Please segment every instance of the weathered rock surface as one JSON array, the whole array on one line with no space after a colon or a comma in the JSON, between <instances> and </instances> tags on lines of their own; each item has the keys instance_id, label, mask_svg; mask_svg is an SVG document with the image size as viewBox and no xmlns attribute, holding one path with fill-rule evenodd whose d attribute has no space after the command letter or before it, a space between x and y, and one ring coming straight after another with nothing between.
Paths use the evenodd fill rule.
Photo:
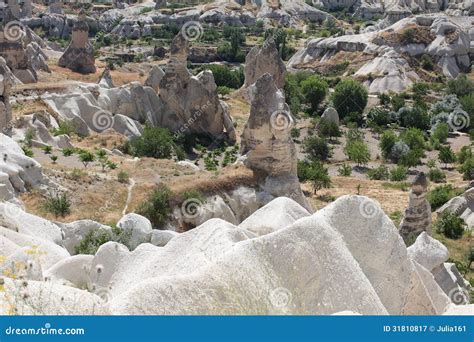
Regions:
<instances>
[{"instance_id":1,"label":"weathered rock surface","mask_svg":"<svg viewBox=\"0 0 474 342\"><path fill-rule=\"evenodd\" d=\"M85 20L85 14L80 14L72 30L71 43L58 61L58 65L83 74L95 73L96 69L95 64L95 60L93 46L89 43L88 38L89 27Z\"/></svg>"},{"instance_id":2,"label":"weathered rock surface","mask_svg":"<svg viewBox=\"0 0 474 342\"><path fill-rule=\"evenodd\" d=\"M34 188L40 186L44 181L40 164L33 159L26 156L20 146L8 136L0 133L0 154L2 157L0 160L0 195L2 196L1 200L13 200L16 193L23 192L29 187Z\"/></svg>"},{"instance_id":3,"label":"weathered rock surface","mask_svg":"<svg viewBox=\"0 0 474 342\"><path fill-rule=\"evenodd\" d=\"M295 146L290 134L294 121L282 92L276 85L273 78L270 74L265 74L250 88L251 106L251 112L241 137L241 154L246 156L244 164L255 172L262 174L264 180L259 198L265 204L277 197L285 196L294 200L309 210L310 208L301 190L297 175L297 159Z\"/></svg>"},{"instance_id":4,"label":"weathered rock surface","mask_svg":"<svg viewBox=\"0 0 474 342\"><path fill-rule=\"evenodd\" d=\"M276 85L279 89L283 89L285 82L286 68L284 63L282 60L276 47L275 41L273 37L269 36L262 46L255 46L247 55L245 63L245 80L244 87L248 88L256 82L262 76L267 73L272 76Z\"/></svg>"},{"instance_id":5,"label":"weathered rock surface","mask_svg":"<svg viewBox=\"0 0 474 342\"><path fill-rule=\"evenodd\" d=\"M90 220L81 220L65 224L61 224L61 229L63 233L63 238L61 244L64 248L66 248L71 255L76 255L76 249L84 239L91 231L102 232L111 232L111 227L103 225L97 222Z\"/></svg>"},{"instance_id":6,"label":"weathered rock surface","mask_svg":"<svg viewBox=\"0 0 474 342\"><path fill-rule=\"evenodd\" d=\"M151 238L151 233L153 228L151 222L146 218L140 215L133 213L129 213L121 218L117 224L117 227L123 230L125 234L129 234L129 241L128 245L132 250L142 243L149 242Z\"/></svg>"},{"instance_id":7,"label":"weathered rock surface","mask_svg":"<svg viewBox=\"0 0 474 342\"><path fill-rule=\"evenodd\" d=\"M409 195L409 203L400 225L400 233L406 243L415 239L420 234L424 231L431 235L431 226L432 220L431 207L429 203L426 199L428 182L424 173L420 172L413 182L411 188Z\"/></svg>"},{"instance_id":8,"label":"weathered rock surface","mask_svg":"<svg viewBox=\"0 0 474 342\"><path fill-rule=\"evenodd\" d=\"M13 83L13 75L8 67L4 58L0 57L0 129L2 134L11 135L12 123L12 112L9 98L10 92L11 87Z\"/></svg>"},{"instance_id":9,"label":"weathered rock surface","mask_svg":"<svg viewBox=\"0 0 474 342\"><path fill-rule=\"evenodd\" d=\"M448 250L443 244L431 237L425 232L422 232L418 237L413 245L408 248L408 254L412 260L414 260L417 262L429 271L431 271L435 268L441 265L448 260L449 256Z\"/></svg>"},{"instance_id":10,"label":"weathered rock surface","mask_svg":"<svg viewBox=\"0 0 474 342\"><path fill-rule=\"evenodd\" d=\"M466 72L472 64L472 52L470 30L472 26L472 17L465 17L425 14L402 19L398 18L388 21L388 25L379 25L371 26L371 30L358 34L352 34L336 37L312 39L306 42L305 47L297 52L288 63L288 68L292 70L299 69L318 69L335 64L341 56L351 59L359 69L352 75L364 82L371 93L400 92L410 87L421 78L412 67L417 59L424 55L433 60L437 71L449 78L454 78L462 72ZM412 38L408 38L405 32L410 30L414 33Z\"/></svg>"}]
</instances>

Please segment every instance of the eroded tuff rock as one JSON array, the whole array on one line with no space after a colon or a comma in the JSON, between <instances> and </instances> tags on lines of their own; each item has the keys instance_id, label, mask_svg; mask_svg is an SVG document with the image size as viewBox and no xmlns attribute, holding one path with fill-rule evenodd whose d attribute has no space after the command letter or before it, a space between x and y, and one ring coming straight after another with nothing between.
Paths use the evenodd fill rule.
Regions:
<instances>
[{"instance_id":1,"label":"eroded tuff rock","mask_svg":"<svg viewBox=\"0 0 474 342\"><path fill-rule=\"evenodd\" d=\"M447 296L428 269L422 265L425 259L411 256L392 222L375 202L368 198L357 196L344 196L312 215L288 198L280 198L258 211L239 227L219 219L212 219L187 233L161 232L151 233L153 242L164 247L158 247L148 243L141 244L132 252L119 243L109 242L101 246L94 256L71 256L61 247L52 242L33 237L34 231L19 233L0 227L0 254L6 255L8 260L26 261L33 267L24 275L28 281L28 301L20 298L14 304L8 300L22 285L4 275L5 291L0 294L0 306L18 305L18 314L164 314L332 314L349 311L365 314L431 315L453 310L452 302L456 303L456 298ZM435 249L418 244L417 250L429 260L436 260L435 265L441 262ZM24 253L32 243L39 248L38 253ZM449 281L436 273L445 286ZM439 245L435 240L430 240L428 245ZM47 300L42 294L48 292Z\"/></svg>"},{"instance_id":2,"label":"eroded tuff rock","mask_svg":"<svg viewBox=\"0 0 474 342\"><path fill-rule=\"evenodd\" d=\"M89 42L88 35L89 27L86 21L85 13L81 13L78 17L72 31L71 43L58 61L58 65L83 74L95 73L96 69L95 64L95 60L93 47Z\"/></svg>"},{"instance_id":3,"label":"eroded tuff rock","mask_svg":"<svg viewBox=\"0 0 474 342\"><path fill-rule=\"evenodd\" d=\"M363 82L371 93L400 92L410 87L415 82L419 81L422 75L413 66L418 58L425 55L432 59L435 65L436 71L450 78L454 78L462 72L468 71L472 63L472 17L455 17L443 15L418 15L403 19L386 28L374 27L372 31L358 34L351 34L338 37L320 38L309 40L304 47L294 55L288 63L288 67L292 69L307 69L320 70L337 63L338 58L348 58L357 70L353 75Z\"/></svg>"},{"instance_id":4,"label":"eroded tuff rock","mask_svg":"<svg viewBox=\"0 0 474 342\"><path fill-rule=\"evenodd\" d=\"M279 54L273 37L269 36L262 46L256 46L251 49L246 58L245 65L245 80L244 87L248 88L258 80L262 76L267 73L272 76L276 85L279 89L283 89L285 83L286 67Z\"/></svg>"},{"instance_id":5,"label":"eroded tuff rock","mask_svg":"<svg viewBox=\"0 0 474 342\"><path fill-rule=\"evenodd\" d=\"M19 145L9 137L1 133L0 134L0 200L14 200L16 192L25 192L27 187L36 187L42 184L43 180L43 177L40 164L33 159L26 156Z\"/></svg>"},{"instance_id":6,"label":"eroded tuff rock","mask_svg":"<svg viewBox=\"0 0 474 342\"><path fill-rule=\"evenodd\" d=\"M431 207L426 198L428 182L424 173L420 172L413 182L411 188L409 195L409 203L400 225L400 234L406 242L410 242L423 232L426 232L431 235L431 228L432 218Z\"/></svg>"},{"instance_id":7,"label":"eroded tuff rock","mask_svg":"<svg viewBox=\"0 0 474 342\"><path fill-rule=\"evenodd\" d=\"M442 214L448 212L452 213L457 216L464 220L468 229L474 229L474 187L471 187L465 191L463 195L459 196L453 198L440 208L437 211L438 214Z\"/></svg>"},{"instance_id":8,"label":"eroded tuff rock","mask_svg":"<svg viewBox=\"0 0 474 342\"><path fill-rule=\"evenodd\" d=\"M12 125L12 112L9 97L10 90L13 82L13 75L7 65L5 60L0 56L0 127L1 133L7 135L11 135Z\"/></svg>"},{"instance_id":9,"label":"eroded tuff rock","mask_svg":"<svg viewBox=\"0 0 474 342\"><path fill-rule=\"evenodd\" d=\"M249 168L263 176L264 180L261 186L261 191L258 195L261 203L267 203L277 197L285 196L293 199L307 209L311 210L301 190L297 175L297 162L296 149L290 134L294 121L282 91L276 85L273 78L270 74L265 74L250 88L251 106L251 112L241 137L241 153L246 156L244 163Z\"/></svg>"},{"instance_id":10,"label":"eroded tuff rock","mask_svg":"<svg viewBox=\"0 0 474 342\"><path fill-rule=\"evenodd\" d=\"M186 64L189 47L189 43L185 36L184 32L180 32L174 39L170 49L171 57L159 84L159 98L161 102L161 116L158 125L170 128L174 132L178 134L195 134L208 135L215 138L222 138L226 136L232 143L236 140L234 127L226 106L218 99L217 88L212 72L204 71L196 76L192 75L187 68Z\"/></svg>"}]
</instances>

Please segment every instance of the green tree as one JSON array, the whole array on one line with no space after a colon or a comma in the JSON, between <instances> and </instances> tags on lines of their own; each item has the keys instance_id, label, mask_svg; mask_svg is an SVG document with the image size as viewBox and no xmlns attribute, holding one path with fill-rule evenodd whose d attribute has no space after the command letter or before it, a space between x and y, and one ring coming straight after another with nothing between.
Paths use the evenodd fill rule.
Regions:
<instances>
[{"instance_id":1,"label":"green tree","mask_svg":"<svg viewBox=\"0 0 474 342\"><path fill-rule=\"evenodd\" d=\"M311 105L311 109L314 113L318 108L321 103L325 98L327 94L329 87L325 80L318 76L312 76L307 79L301 83L301 88L304 96L307 102Z\"/></svg>"},{"instance_id":2,"label":"green tree","mask_svg":"<svg viewBox=\"0 0 474 342\"><path fill-rule=\"evenodd\" d=\"M308 179L311 183L315 195L320 190L324 188L329 188L331 185L331 180L328 174L328 169L324 167L324 165L320 162L316 161L312 163L309 173Z\"/></svg>"},{"instance_id":3,"label":"green tree","mask_svg":"<svg viewBox=\"0 0 474 342\"><path fill-rule=\"evenodd\" d=\"M435 224L436 231L444 235L448 238L453 239L458 239L462 237L465 229L465 225L464 220L454 214L450 212L448 212L441 215L440 219Z\"/></svg>"},{"instance_id":4,"label":"green tree","mask_svg":"<svg viewBox=\"0 0 474 342\"><path fill-rule=\"evenodd\" d=\"M364 141L360 140L353 140L346 143L345 149L345 153L350 161L356 162L358 166L362 165L366 165L370 160L370 151L368 145Z\"/></svg>"},{"instance_id":5,"label":"green tree","mask_svg":"<svg viewBox=\"0 0 474 342\"><path fill-rule=\"evenodd\" d=\"M439 123L434 130L432 134L432 138L436 141L443 144L446 143L449 136L449 133L450 129L448 124L446 123Z\"/></svg>"},{"instance_id":6,"label":"green tree","mask_svg":"<svg viewBox=\"0 0 474 342\"><path fill-rule=\"evenodd\" d=\"M151 193L144 202L141 203L136 210L137 214L144 216L150 220L154 227L159 227L165 223L168 217L171 212L170 200L172 193L168 187L164 185L161 185Z\"/></svg>"},{"instance_id":7,"label":"green tree","mask_svg":"<svg viewBox=\"0 0 474 342\"><path fill-rule=\"evenodd\" d=\"M334 93L332 97L332 101L336 110L337 110L340 117L342 119L350 113L353 112L357 112L362 113L367 105L368 99L368 93L362 84L355 80L351 79L344 79L337 84L334 90Z\"/></svg>"},{"instance_id":8,"label":"green tree","mask_svg":"<svg viewBox=\"0 0 474 342\"><path fill-rule=\"evenodd\" d=\"M389 159L390 155L395 144L398 140L398 136L396 134L393 130L386 130L381 136L379 146L381 150L383 158L385 159Z\"/></svg>"},{"instance_id":9,"label":"green tree","mask_svg":"<svg viewBox=\"0 0 474 342\"><path fill-rule=\"evenodd\" d=\"M325 139L314 135L306 138L303 143L303 151L308 155L308 159L312 161L324 161L328 159L332 155L331 149L329 145Z\"/></svg>"}]
</instances>

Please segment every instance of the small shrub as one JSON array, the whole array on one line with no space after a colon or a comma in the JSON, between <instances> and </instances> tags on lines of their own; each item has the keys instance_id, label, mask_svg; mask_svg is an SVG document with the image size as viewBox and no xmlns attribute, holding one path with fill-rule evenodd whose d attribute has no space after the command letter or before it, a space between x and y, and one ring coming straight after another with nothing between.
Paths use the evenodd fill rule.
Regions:
<instances>
[{"instance_id":1,"label":"small shrub","mask_svg":"<svg viewBox=\"0 0 474 342\"><path fill-rule=\"evenodd\" d=\"M384 132L381 136L379 146L381 150L382 154L382 155L385 159L389 159L391 155L393 147L398 140L398 137L394 131L390 130Z\"/></svg>"},{"instance_id":2,"label":"small shrub","mask_svg":"<svg viewBox=\"0 0 474 342\"><path fill-rule=\"evenodd\" d=\"M328 120L322 119L319 123L318 128L321 135L328 138L338 137L341 136L341 132L337 123Z\"/></svg>"},{"instance_id":3,"label":"small shrub","mask_svg":"<svg viewBox=\"0 0 474 342\"><path fill-rule=\"evenodd\" d=\"M156 227L159 227L165 223L168 217L171 212L170 202L170 198L172 193L170 189L165 185L161 185L151 193L145 201L140 204L136 210L137 214L141 215L149 219L152 224Z\"/></svg>"},{"instance_id":4,"label":"small shrub","mask_svg":"<svg viewBox=\"0 0 474 342\"><path fill-rule=\"evenodd\" d=\"M395 182L399 182L404 181L407 179L407 174L408 170L406 167L402 166L397 166L390 171L390 180Z\"/></svg>"},{"instance_id":5,"label":"small shrub","mask_svg":"<svg viewBox=\"0 0 474 342\"><path fill-rule=\"evenodd\" d=\"M52 132L54 136L63 135L69 135L69 136L77 132L71 121L61 121L58 128L54 129L53 130Z\"/></svg>"},{"instance_id":6,"label":"small shrub","mask_svg":"<svg viewBox=\"0 0 474 342\"><path fill-rule=\"evenodd\" d=\"M50 155L50 158L53 164L56 164L58 159L58 156L54 155Z\"/></svg>"},{"instance_id":7,"label":"small shrub","mask_svg":"<svg viewBox=\"0 0 474 342\"><path fill-rule=\"evenodd\" d=\"M466 180L474 180L474 157L469 157L471 158L466 159L463 164L459 167L459 173L460 171L463 175L463 179Z\"/></svg>"},{"instance_id":8,"label":"small shrub","mask_svg":"<svg viewBox=\"0 0 474 342\"><path fill-rule=\"evenodd\" d=\"M309 170L308 179L311 183L315 195L320 190L324 188L329 188L331 185L331 180L328 174L328 169L324 167L323 163L316 161L312 163L311 162L311 166Z\"/></svg>"},{"instance_id":9,"label":"small shrub","mask_svg":"<svg viewBox=\"0 0 474 342\"><path fill-rule=\"evenodd\" d=\"M70 214L71 201L69 199L66 193L56 194L50 193L43 204L43 209L48 212L58 217L64 217Z\"/></svg>"},{"instance_id":10,"label":"small shrub","mask_svg":"<svg viewBox=\"0 0 474 342\"><path fill-rule=\"evenodd\" d=\"M371 109L367 115L367 122L369 126L379 126L384 127L390 124L391 122L390 112L387 109L378 107L375 107Z\"/></svg>"},{"instance_id":11,"label":"small shrub","mask_svg":"<svg viewBox=\"0 0 474 342\"><path fill-rule=\"evenodd\" d=\"M358 166L362 165L366 165L370 160L370 153L368 145L364 141L360 140L355 140L351 141L347 141L344 151L348 158L350 160L357 163Z\"/></svg>"},{"instance_id":12,"label":"small shrub","mask_svg":"<svg viewBox=\"0 0 474 342\"><path fill-rule=\"evenodd\" d=\"M73 155L75 153L75 149L73 148L64 148L63 150L62 148L62 153L64 157L68 157Z\"/></svg>"},{"instance_id":13,"label":"small shrub","mask_svg":"<svg viewBox=\"0 0 474 342\"><path fill-rule=\"evenodd\" d=\"M436 126L432 134L432 138L443 144L445 144L446 143L449 136L449 133L450 129L448 124L446 123L441 123L437 125Z\"/></svg>"},{"instance_id":14,"label":"small shrub","mask_svg":"<svg viewBox=\"0 0 474 342\"><path fill-rule=\"evenodd\" d=\"M338 172L340 176L349 177L352 175L352 167L350 165L346 164L342 164L338 169Z\"/></svg>"},{"instance_id":15,"label":"small shrub","mask_svg":"<svg viewBox=\"0 0 474 342\"><path fill-rule=\"evenodd\" d=\"M42 148L44 153L47 154L51 154L52 150L52 146L48 145L47 145Z\"/></svg>"},{"instance_id":16,"label":"small shrub","mask_svg":"<svg viewBox=\"0 0 474 342\"><path fill-rule=\"evenodd\" d=\"M171 157L173 153L177 154L183 149L176 144L169 130L163 128L147 126L144 129L142 136L129 141L125 149L130 154L137 157L147 157L161 159L167 159Z\"/></svg>"},{"instance_id":17,"label":"small shrub","mask_svg":"<svg viewBox=\"0 0 474 342\"><path fill-rule=\"evenodd\" d=\"M446 181L446 176L444 172L441 169L437 168L431 168L428 173L427 175L430 181L434 182L435 183L442 183Z\"/></svg>"},{"instance_id":18,"label":"small shrub","mask_svg":"<svg viewBox=\"0 0 474 342\"><path fill-rule=\"evenodd\" d=\"M117 180L121 183L128 184L129 182L129 175L127 171L121 170L117 175Z\"/></svg>"},{"instance_id":19,"label":"small shrub","mask_svg":"<svg viewBox=\"0 0 474 342\"><path fill-rule=\"evenodd\" d=\"M113 227L110 231L99 229L94 229L89 232L80 243L79 245L75 247L76 254L92 255L96 254L100 246L108 242L112 241L120 243L128 246L130 241L131 235L131 230L123 230L117 227Z\"/></svg>"},{"instance_id":20,"label":"small shrub","mask_svg":"<svg viewBox=\"0 0 474 342\"><path fill-rule=\"evenodd\" d=\"M372 169L367 172L367 175L370 180L388 180L389 178L389 171L387 167L383 165L382 165L377 168Z\"/></svg>"},{"instance_id":21,"label":"small shrub","mask_svg":"<svg viewBox=\"0 0 474 342\"><path fill-rule=\"evenodd\" d=\"M448 213L443 213L436 223L435 226L436 231L451 239L458 239L462 237L464 232L465 226L464 220L454 214L450 212L446 212Z\"/></svg>"},{"instance_id":22,"label":"small shrub","mask_svg":"<svg viewBox=\"0 0 474 342\"><path fill-rule=\"evenodd\" d=\"M331 157L332 152L330 147L325 139L317 136L310 136L305 139L303 143L303 151L307 154L309 159L313 161L324 161Z\"/></svg>"},{"instance_id":23,"label":"small shrub","mask_svg":"<svg viewBox=\"0 0 474 342\"><path fill-rule=\"evenodd\" d=\"M88 165L95 160L95 156L91 152L84 150L83 150L79 152L79 158L80 160L83 164L86 169Z\"/></svg>"},{"instance_id":24,"label":"small shrub","mask_svg":"<svg viewBox=\"0 0 474 342\"><path fill-rule=\"evenodd\" d=\"M439 151L439 155L438 157L440 161L440 162L445 163L446 168L447 166L447 164L454 163L456 160L456 156L450 146L441 146Z\"/></svg>"},{"instance_id":25,"label":"small shrub","mask_svg":"<svg viewBox=\"0 0 474 342\"><path fill-rule=\"evenodd\" d=\"M437 187L430 191L429 192L427 196L427 199L431 206L432 210L435 210L439 208L447 202L452 198L456 196L457 194L455 190L452 186L453 185L447 184L449 185L442 185Z\"/></svg>"},{"instance_id":26,"label":"small shrub","mask_svg":"<svg viewBox=\"0 0 474 342\"><path fill-rule=\"evenodd\" d=\"M452 80L451 79L448 83L447 89L448 93L457 95L459 97L466 95L471 94L474 92L474 82L470 81L466 74L460 74L456 79Z\"/></svg>"},{"instance_id":27,"label":"small shrub","mask_svg":"<svg viewBox=\"0 0 474 342\"><path fill-rule=\"evenodd\" d=\"M28 148L27 146L23 146L22 149L25 155L31 158L35 157L34 156L34 153L32 149Z\"/></svg>"}]
</instances>

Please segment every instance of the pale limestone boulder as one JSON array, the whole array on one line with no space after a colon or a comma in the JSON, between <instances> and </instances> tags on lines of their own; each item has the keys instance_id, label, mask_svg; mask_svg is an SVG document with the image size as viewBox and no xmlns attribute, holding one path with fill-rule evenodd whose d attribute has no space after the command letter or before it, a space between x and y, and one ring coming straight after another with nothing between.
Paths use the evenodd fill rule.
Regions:
<instances>
[{"instance_id":1,"label":"pale limestone boulder","mask_svg":"<svg viewBox=\"0 0 474 342\"><path fill-rule=\"evenodd\" d=\"M169 241L180 234L176 232L168 230L156 230L156 229L152 231L150 243L156 246L160 247L164 247Z\"/></svg>"},{"instance_id":2,"label":"pale limestone boulder","mask_svg":"<svg viewBox=\"0 0 474 342\"><path fill-rule=\"evenodd\" d=\"M437 316L444 313L446 309L451 303L450 299L444 292L436 282L432 273L421 265L415 261L414 264L418 275L422 283L423 287L421 292L421 296L424 297L426 292L431 300L431 303L427 302L429 307L426 307L426 312L429 312L431 308Z\"/></svg>"},{"instance_id":3,"label":"pale limestone boulder","mask_svg":"<svg viewBox=\"0 0 474 342\"><path fill-rule=\"evenodd\" d=\"M80 288L86 288L89 280L91 264L94 257L93 255L75 255L60 261L48 269L44 273L45 279L54 282L58 282L64 284L70 284L75 287Z\"/></svg>"},{"instance_id":4,"label":"pale limestone boulder","mask_svg":"<svg viewBox=\"0 0 474 342\"><path fill-rule=\"evenodd\" d=\"M69 257L70 255L67 250L48 240L46 240L33 236L18 233L6 228L0 227L0 236L9 240L20 247L28 247L32 249L31 254L38 258L41 264L43 269L47 269L61 260Z\"/></svg>"},{"instance_id":5,"label":"pale limestone boulder","mask_svg":"<svg viewBox=\"0 0 474 342\"><path fill-rule=\"evenodd\" d=\"M243 186L241 186L227 194L225 200L231 209L235 216L238 222L242 222L257 210L259 209L260 205L258 201L255 189Z\"/></svg>"},{"instance_id":6,"label":"pale limestone boulder","mask_svg":"<svg viewBox=\"0 0 474 342\"><path fill-rule=\"evenodd\" d=\"M16 252L22 248L10 240L3 236L0 236L0 256L5 257L6 257Z\"/></svg>"},{"instance_id":7,"label":"pale limestone boulder","mask_svg":"<svg viewBox=\"0 0 474 342\"><path fill-rule=\"evenodd\" d=\"M459 305L469 304L470 292L471 288L469 284L462 276L455 265L456 264L450 263L445 263L432 270L432 274L433 274L436 281L441 288L454 304Z\"/></svg>"},{"instance_id":8,"label":"pale limestone boulder","mask_svg":"<svg viewBox=\"0 0 474 342\"><path fill-rule=\"evenodd\" d=\"M8 202L0 203L0 226L1 226L22 234L47 240L57 244L60 244L63 238L61 230L57 225L45 219L28 213L16 205Z\"/></svg>"},{"instance_id":9,"label":"pale limestone boulder","mask_svg":"<svg viewBox=\"0 0 474 342\"><path fill-rule=\"evenodd\" d=\"M103 308L103 300L98 296L87 291L57 284L52 282L25 281L14 281L4 277L5 284L4 287L5 291L0 292L0 311L3 316L13 312L18 315L104 315L109 314L107 310Z\"/></svg>"},{"instance_id":10,"label":"pale limestone boulder","mask_svg":"<svg viewBox=\"0 0 474 342\"><path fill-rule=\"evenodd\" d=\"M407 249L409 257L417 262L425 268L430 271L437 267L441 265L448 260L449 256L449 252L447 248L441 243L437 240L431 237L425 232L424 232L419 235L414 244Z\"/></svg>"},{"instance_id":11,"label":"pale limestone boulder","mask_svg":"<svg viewBox=\"0 0 474 342\"><path fill-rule=\"evenodd\" d=\"M139 245L146 242L149 242L151 237L151 233L153 229L151 222L146 218L140 215L133 213L129 213L122 217L117 224L117 227L124 231L126 234L130 234L128 245L131 250L135 249Z\"/></svg>"},{"instance_id":12,"label":"pale limestone boulder","mask_svg":"<svg viewBox=\"0 0 474 342\"><path fill-rule=\"evenodd\" d=\"M332 107L327 107L321 117L321 121L324 120L337 124L339 127L340 123L339 115L336 109Z\"/></svg>"},{"instance_id":13,"label":"pale limestone boulder","mask_svg":"<svg viewBox=\"0 0 474 342\"><path fill-rule=\"evenodd\" d=\"M72 255L76 255L76 249L88 234L89 234L93 231L108 233L111 233L111 227L103 225L97 222L90 220L81 220L73 222L66 224L61 224L61 228L64 236L63 240L61 244Z\"/></svg>"},{"instance_id":14,"label":"pale limestone boulder","mask_svg":"<svg viewBox=\"0 0 474 342\"><path fill-rule=\"evenodd\" d=\"M279 230L287 227L296 222L297 220L311 215L308 211L296 202L286 197L281 197L276 199L259 209L239 225L239 228L247 230L256 234L256 236L262 236Z\"/></svg>"}]
</instances>

